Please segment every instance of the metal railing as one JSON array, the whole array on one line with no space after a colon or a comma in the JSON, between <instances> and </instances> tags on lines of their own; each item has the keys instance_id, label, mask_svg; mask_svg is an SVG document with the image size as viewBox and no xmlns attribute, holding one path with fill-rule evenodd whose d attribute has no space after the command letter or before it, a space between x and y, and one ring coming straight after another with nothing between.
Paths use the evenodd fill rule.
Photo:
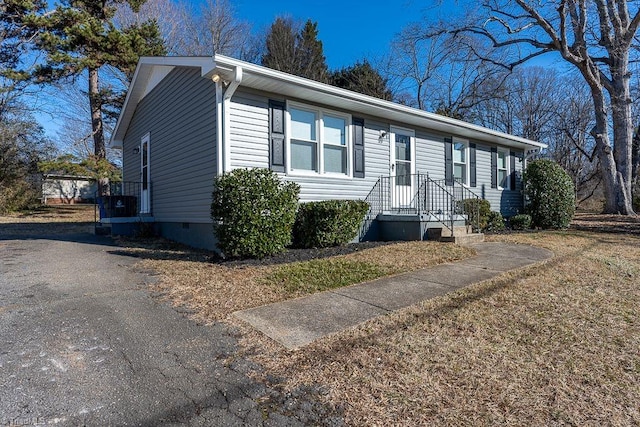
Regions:
<instances>
[{"instance_id":1,"label":"metal railing","mask_svg":"<svg viewBox=\"0 0 640 427\"><path fill-rule=\"evenodd\" d=\"M444 225L453 233L455 221L464 218L466 225L471 227L473 231L479 231L479 202L481 198L466 186L456 181L448 185L444 180L436 180L430 179L429 174L417 174L380 177L365 200L370 204L369 219L381 213L410 214L429 214Z\"/></svg>"},{"instance_id":2,"label":"metal railing","mask_svg":"<svg viewBox=\"0 0 640 427\"><path fill-rule=\"evenodd\" d=\"M134 217L139 216L143 211L146 215L151 213L151 205L150 201L151 187L151 183L134 182L125 181L121 182L110 182L104 187L101 196L97 190L95 196L95 218L96 222L104 218L123 217ZM142 192L148 191L147 196Z\"/></svg>"}]
</instances>

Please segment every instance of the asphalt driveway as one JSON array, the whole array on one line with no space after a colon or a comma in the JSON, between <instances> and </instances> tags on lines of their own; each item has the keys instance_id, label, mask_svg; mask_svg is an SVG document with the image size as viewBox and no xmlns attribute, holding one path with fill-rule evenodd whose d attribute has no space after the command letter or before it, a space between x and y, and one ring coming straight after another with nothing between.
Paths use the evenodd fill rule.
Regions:
<instances>
[{"instance_id":1,"label":"asphalt driveway","mask_svg":"<svg viewBox=\"0 0 640 427\"><path fill-rule=\"evenodd\" d=\"M201 326L189 320L167 305L152 298L146 289L146 282L154 278L149 273L135 270L134 259L118 255L110 240L85 233L70 234L10 236L0 233L0 397L0 425L29 425L34 424L85 425L300 425L300 421L277 412L266 413L259 400L275 393L247 376L252 367L248 361L235 357L237 339L234 330L225 325Z\"/></svg>"}]
</instances>

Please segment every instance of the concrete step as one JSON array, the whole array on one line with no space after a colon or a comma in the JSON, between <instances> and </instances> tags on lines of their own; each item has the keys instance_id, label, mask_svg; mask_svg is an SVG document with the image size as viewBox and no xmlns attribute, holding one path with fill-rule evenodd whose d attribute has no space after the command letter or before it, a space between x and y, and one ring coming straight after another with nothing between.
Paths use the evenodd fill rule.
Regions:
<instances>
[{"instance_id":1,"label":"concrete step","mask_svg":"<svg viewBox=\"0 0 640 427\"><path fill-rule=\"evenodd\" d=\"M452 237L465 236L472 233L472 229L470 225L468 226L453 226L453 234L449 229L444 227L440 228L429 228L427 231L427 235L430 240L439 240L443 237Z\"/></svg>"},{"instance_id":2,"label":"concrete step","mask_svg":"<svg viewBox=\"0 0 640 427\"><path fill-rule=\"evenodd\" d=\"M450 242L462 246L485 242L484 241L484 233L471 233L466 235L456 236L443 236L438 240L441 242Z\"/></svg>"}]
</instances>

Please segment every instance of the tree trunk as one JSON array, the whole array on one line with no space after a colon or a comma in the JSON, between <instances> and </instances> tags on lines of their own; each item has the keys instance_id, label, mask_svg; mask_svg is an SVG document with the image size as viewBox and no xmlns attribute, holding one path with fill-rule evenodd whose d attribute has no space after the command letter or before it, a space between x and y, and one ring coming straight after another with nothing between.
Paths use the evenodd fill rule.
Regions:
<instances>
[{"instance_id":1,"label":"tree trunk","mask_svg":"<svg viewBox=\"0 0 640 427\"><path fill-rule=\"evenodd\" d=\"M592 83L591 90L595 111L595 118L596 124L592 131L592 135L596 142L596 151L600 162L605 193L605 213L632 215L634 214L631 204L631 201L625 190L625 184L623 175L618 169L609 138L609 132L605 99L602 87Z\"/></svg>"},{"instance_id":2,"label":"tree trunk","mask_svg":"<svg viewBox=\"0 0 640 427\"><path fill-rule=\"evenodd\" d=\"M104 136L102 114L102 103L99 91L99 77L97 68L89 68L89 97L91 116L92 130L94 145L94 153L97 162L106 158L106 148ZM101 195L109 195L109 182L108 178L98 178L98 187Z\"/></svg>"},{"instance_id":3,"label":"tree trunk","mask_svg":"<svg viewBox=\"0 0 640 427\"><path fill-rule=\"evenodd\" d=\"M633 161L632 157L633 137L633 128L630 89L629 85L630 77L628 70L628 52L625 56L624 51L614 52L611 58L612 83L609 91L611 102L614 146L613 153L618 173L618 184L624 194L623 198L618 200L618 212L629 215L634 215L632 203L632 189Z\"/></svg>"}]
</instances>

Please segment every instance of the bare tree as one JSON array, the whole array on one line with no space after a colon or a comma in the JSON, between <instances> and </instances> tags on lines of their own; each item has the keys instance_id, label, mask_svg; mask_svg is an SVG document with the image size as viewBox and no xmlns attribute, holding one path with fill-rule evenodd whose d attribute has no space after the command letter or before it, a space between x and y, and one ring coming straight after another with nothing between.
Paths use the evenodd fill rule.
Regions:
<instances>
[{"instance_id":1,"label":"bare tree","mask_svg":"<svg viewBox=\"0 0 640 427\"><path fill-rule=\"evenodd\" d=\"M452 32L456 34L472 34L482 37L490 43L491 47L510 59L506 62L493 56L481 54L482 58L493 63L500 63L509 69L544 54L555 52L578 71L589 88L594 112L595 124L591 132L596 144L596 153L602 168L606 203L605 212L635 215L632 205L632 156L633 126L631 110L629 55L640 23L640 10L636 1L611 0L561 0L553 2L545 2L521 0L484 0L468 21Z\"/></svg>"},{"instance_id":2,"label":"bare tree","mask_svg":"<svg viewBox=\"0 0 640 427\"><path fill-rule=\"evenodd\" d=\"M126 3L121 5L116 16L116 22L122 27L152 19L158 23L168 55L204 56L218 53L244 59L254 57L255 42L251 33L251 27L248 23L237 18L234 7L229 0L206 0L197 7L193 3L185 1L161 0L149 0L140 7L139 12L134 12Z\"/></svg>"},{"instance_id":3,"label":"bare tree","mask_svg":"<svg viewBox=\"0 0 640 427\"><path fill-rule=\"evenodd\" d=\"M393 90L396 94L403 94L406 103L407 93L415 94L414 100L407 103L418 108L437 112L451 117L469 119L468 113L475 105L494 96L507 73L490 63L481 61L474 53L476 42L473 37L452 37L450 33L436 26L424 28L419 24L410 24L392 42L390 54L383 68Z\"/></svg>"}]
</instances>

